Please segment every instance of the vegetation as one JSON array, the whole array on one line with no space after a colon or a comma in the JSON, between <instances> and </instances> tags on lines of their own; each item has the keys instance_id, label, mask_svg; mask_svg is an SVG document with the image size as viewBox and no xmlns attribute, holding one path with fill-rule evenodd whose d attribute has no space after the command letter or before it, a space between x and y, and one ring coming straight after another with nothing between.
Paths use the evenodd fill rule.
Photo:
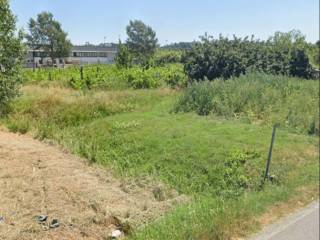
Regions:
<instances>
[{"instance_id":1,"label":"vegetation","mask_svg":"<svg viewBox=\"0 0 320 240\"><path fill-rule=\"evenodd\" d=\"M196 43L179 43L177 47L188 49L183 55L180 51L162 50L156 51L157 41L155 32L141 21L130 21L127 31L128 37L126 44L119 44L119 50L115 65L91 65L80 68L75 66L64 69L43 68L32 71L27 69L23 71L23 94L10 104L11 112L0 120L12 131L23 133L29 132L39 139L48 139L95 163L107 166L116 176L133 179L147 177L162 182L181 193L189 196L189 201L156 220L134 230L128 238L135 239L227 239L244 236L257 228L258 223L255 219L266 211L267 207L296 196L301 200L319 196L319 172L318 149L319 119L319 86L317 81L307 81L301 78L310 78L310 67L309 58L313 52L300 32L278 33L266 41L235 37L231 40L221 36L217 39L206 36ZM10 12L7 0L1 0L0 12L6 21L0 21L0 107L7 106L8 100L16 94L16 84L19 72L18 64L21 56L21 39L15 36L15 20ZM45 49L52 59L66 55L70 45L61 26L50 13L45 12L38 15L37 20L30 19L29 45ZM271 129L273 123L280 123L271 163L272 181L262 182ZM160 187L153 195L158 200L173 197Z\"/></svg>"},{"instance_id":2,"label":"vegetation","mask_svg":"<svg viewBox=\"0 0 320 240\"><path fill-rule=\"evenodd\" d=\"M148 26L139 20L130 21L130 22L126 29L128 37L126 44L134 59L138 63L144 66L147 66L150 60L154 54L156 50L158 41L156 37L156 34L150 26Z\"/></svg>"},{"instance_id":3,"label":"vegetation","mask_svg":"<svg viewBox=\"0 0 320 240\"><path fill-rule=\"evenodd\" d=\"M318 82L280 76L273 76L262 74L249 74L225 81L221 79L211 82L205 82L191 85L181 96L177 102L174 110L177 112L181 111L186 112L194 111L201 115L205 115L212 114L229 118L241 119L248 122L257 122L268 125L280 123L282 127L286 127L298 132L313 134L319 134L319 86Z\"/></svg>"},{"instance_id":4,"label":"vegetation","mask_svg":"<svg viewBox=\"0 0 320 240\"><path fill-rule=\"evenodd\" d=\"M162 66L166 64L177 63L181 63L182 53L182 51L172 50L166 50L160 49L155 53L154 60L154 65L157 66Z\"/></svg>"},{"instance_id":5,"label":"vegetation","mask_svg":"<svg viewBox=\"0 0 320 240\"><path fill-rule=\"evenodd\" d=\"M81 79L80 67L70 67L66 69L54 69L50 68L44 69L38 69L35 71L28 69L24 69L23 76L24 82L30 84L40 83L43 85L53 85L67 87L84 90L93 89L98 89L115 90L131 88L137 89L146 88L152 88L169 86L174 88L184 86L186 83L187 78L183 71L183 66L180 64L172 64L159 67L151 67L146 70L138 66L134 66L130 68L119 68L114 65L90 65L83 67L83 79Z\"/></svg>"},{"instance_id":6,"label":"vegetation","mask_svg":"<svg viewBox=\"0 0 320 240\"><path fill-rule=\"evenodd\" d=\"M36 20L31 18L28 25L30 33L26 37L28 41L28 45L33 49L40 49L44 51L45 55L50 57L53 63L54 59L68 57L71 50L71 42L67 38L67 33L62 29L61 25L58 21L54 19L52 13L48 12L43 12L38 15Z\"/></svg>"},{"instance_id":7,"label":"vegetation","mask_svg":"<svg viewBox=\"0 0 320 240\"><path fill-rule=\"evenodd\" d=\"M301 113L300 100L307 107L303 114L307 116L317 116L316 109L312 99L317 91L316 82L297 79L285 79L264 75L249 75L224 82L220 80L211 83L195 84L183 94L175 90L162 89L107 91L81 91L53 86L45 87L30 85L23 88L24 94L12 104L12 112L4 121L11 131L30 132L40 139L47 138L86 158L90 161L105 165L120 177L140 178L147 176L165 183L192 198L190 202L175 209L170 213L134 232L130 237L136 239L228 239L234 236L242 236L259 226L254 217L263 213L268 206L296 195L305 196L299 192L302 187L311 192L309 196L316 196L319 177L317 147L318 141L316 137L305 134L304 120L292 120L299 130L294 132L295 126L282 127L278 130L271 168L274 180L262 187L261 182L272 128L267 124L251 124L261 121L267 121L268 115L277 116L281 104L287 109ZM184 106L183 100L193 88L196 96L198 88L209 93L217 97L217 106L224 114L213 114L205 117L192 113L170 113L173 105ZM258 114L249 121L242 121L231 116L233 111L248 119L250 106L253 115ZM159 189L163 197L170 198L163 190ZM299 116L293 113L292 118ZM200 103L195 97L196 104Z\"/></svg>"},{"instance_id":8,"label":"vegetation","mask_svg":"<svg viewBox=\"0 0 320 240\"><path fill-rule=\"evenodd\" d=\"M174 43L162 46L161 49L170 50L184 50L191 49L193 44L195 43L193 42L181 42L177 43Z\"/></svg>"},{"instance_id":9,"label":"vegetation","mask_svg":"<svg viewBox=\"0 0 320 240\"><path fill-rule=\"evenodd\" d=\"M320 69L320 40L319 40L314 44L309 44L307 50L311 65L316 69Z\"/></svg>"},{"instance_id":10,"label":"vegetation","mask_svg":"<svg viewBox=\"0 0 320 240\"><path fill-rule=\"evenodd\" d=\"M8 104L11 99L17 95L18 91L18 84L20 81L19 75L20 73L20 64L22 59L23 53L23 46L21 42L22 37L20 32L18 37L16 34L16 19L11 12L9 5L7 0L0 0L0 14L1 18L0 25L0 115L6 112Z\"/></svg>"},{"instance_id":11,"label":"vegetation","mask_svg":"<svg viewBox=\"0 0 320 240\"><path fill-rule=\"evenodd\" d=\"M186 72L191 80L201 81L206 79L211 80L218 78L222 78L227 79L231 77L237 77L248 72L253 71L263 72L269 74L295 76L305 78L311 78L311 67L307 51L308 46L303 35L298 31L291 31L287 33L277 32L266 41L255 40L252 36L251 40L247 37L242 39L235 37L231 40L220 35L218 39L214 39L209 36L201 37L201 41L194 44L191 50L187 50L183 58Z\"/></svg>"},{"instance_id":12,"label":"vegetation","mask_svg":"<svg viewBox=\"0 0 320 240\"><path fill-rule=\"evenodd\" d=\"M122 44L120 40L119 39L118 49L117 56L116 54L115 61L116 65L119 69L122 68L128 68L132 66L132 57L126 45Z\"/></svg>"}]
</instances>

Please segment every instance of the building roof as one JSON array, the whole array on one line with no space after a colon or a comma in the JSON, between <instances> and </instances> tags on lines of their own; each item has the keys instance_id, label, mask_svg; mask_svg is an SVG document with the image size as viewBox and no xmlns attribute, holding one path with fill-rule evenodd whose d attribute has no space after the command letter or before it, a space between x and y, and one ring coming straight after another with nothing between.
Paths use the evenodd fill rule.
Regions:
<instances>
[{"instance_id":1,"label":"building roof","mask_svg":"<svg viewBox=\"0 0 320 240\"><path fill-rule=\"evenodd\" d=\"M92 52L115 52L117 51L116 47L111 45L112 46L108 46L98 45L99 46L93 45L74 45L71 51L74 52L87 52L85 51Z\"/></svg>"}]
</instances>

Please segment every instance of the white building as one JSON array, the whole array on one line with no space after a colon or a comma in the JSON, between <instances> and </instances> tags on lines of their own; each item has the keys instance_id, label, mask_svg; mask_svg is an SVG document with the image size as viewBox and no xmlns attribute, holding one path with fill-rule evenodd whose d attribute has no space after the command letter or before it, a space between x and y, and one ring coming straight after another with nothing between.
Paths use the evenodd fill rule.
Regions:
<instances>
[{"instance_id":1,"label":"white building","mask_svg":"<svg viewBox=\"0 0 320 240\"><path fill-rule=\"evenodd\" d=\"M57 59L54 61L54 65L58 66L66 64L76 64L80 65L89 64L99 64L97 63L106 64L114 63L114 59L117 53L117 48L112 45L101 45L97 46L93 45L83 45L81 46L73 46L71 51L70 56L64 59ZM51 58L48 57L43 50L28 50L25 62L27 67L38 67L46 65L51 65Z\"/></svg>"}]
</instances>

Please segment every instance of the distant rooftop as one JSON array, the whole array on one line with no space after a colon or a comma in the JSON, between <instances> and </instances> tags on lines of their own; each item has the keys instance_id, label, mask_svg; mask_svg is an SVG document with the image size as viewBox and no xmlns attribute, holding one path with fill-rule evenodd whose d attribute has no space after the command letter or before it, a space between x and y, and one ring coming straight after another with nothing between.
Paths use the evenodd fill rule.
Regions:
<instances>
[{"instance_id":1,"label":"distant rooftop","mask_svg":"<svg viewBox=\"0 0 320 240\"><path fill-rule=\"evenodd\" d=\"M109 44L107 45L75 45L72 47L72 51L77 52L85 51L96 52L104 52L109 51L113 52L118 50L117 49L116 46Z\"/></svg>"}]
</instances>

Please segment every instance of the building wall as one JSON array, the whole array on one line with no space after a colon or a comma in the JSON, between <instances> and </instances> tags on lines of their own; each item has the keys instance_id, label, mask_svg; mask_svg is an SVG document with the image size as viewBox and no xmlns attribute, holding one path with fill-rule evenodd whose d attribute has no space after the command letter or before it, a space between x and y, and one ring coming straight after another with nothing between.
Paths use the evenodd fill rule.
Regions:
<instances>
[{"instance_id":1,"label":"building wall","mask_svg":"<svg viewBox=\"0 0 320 240\"><path fill-rule=\"evenodd\" d=\"M67 62L70 62L76 64L99 64L97 63L106 64L110 64L114 62L114 60L116 53L110 53L106 54L106 57L74 57L74 56L67 58Z\"/></svg>"},{"instance_id":2,"label":"building wall","mask_svg":"<svg viewBox=\"0 0 320 240\"><path fill-rule=\"evenodd\" d=\"M25 66L29 68L38 67L42 66L43 65L49 65L47 64L51 63L51 58L47 57L42 58L40 57L35 57L33 58L32 54L28 54L27 58L25 60ZM60 66L64 65L64 63L58 59L57 58L54 62L55 65Z\"/></svg>"},{"instance_id":3,"label":"building wall","mask_svg":"<svg viewBox=\"0 0 320 240\"><path fill-rule=\"evenodd\" d=\"M65 62L69 64L78 64L82 65L87 64L110 64L114 62L114 59L116 55L116 52L110 52L112 51L104 52L89 52L91 51L83 52L85 51L78 52L74 52L74 51L70 54L71 56L65 59ZM28 52L26 56L25 62L25 66L30 68L35 67L39 67L43 65L47 65L51 63L51 59L47 57L38 57L42 54L38 52L37 51L34 58L32 52ZM53 63L58 66L63 66L64 64L63 60L56 59Z\"/></svg>"}]
</instances>

